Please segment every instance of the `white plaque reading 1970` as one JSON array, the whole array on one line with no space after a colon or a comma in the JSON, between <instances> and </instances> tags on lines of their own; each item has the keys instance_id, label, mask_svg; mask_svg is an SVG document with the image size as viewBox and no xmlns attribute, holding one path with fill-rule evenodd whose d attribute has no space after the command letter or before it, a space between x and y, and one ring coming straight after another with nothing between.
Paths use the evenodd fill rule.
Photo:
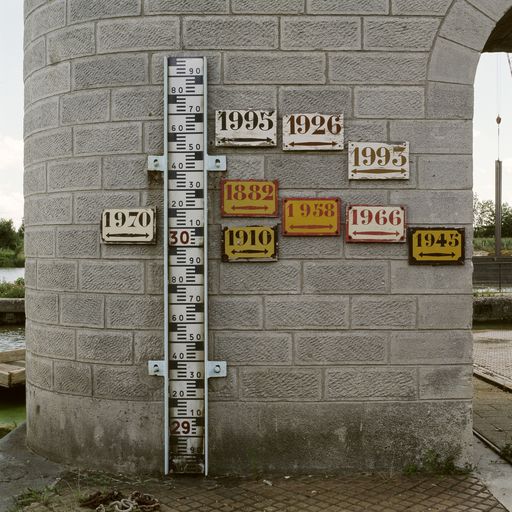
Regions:
<instances>
[{"instance_id":1,"label":"white plaque reading 1970","mask_svg":"<svg viewBox=\"0 0 512 512\"><path fill-rule=\"evenodd\" d=\"M276 133L277 119L275 111L248 110L222 110L216 112L215 116L216 142L216 146L276 146Z\"/></svg>"},{"instance_id":2,"label":"white plaque reading 1970","mask_svg":"<svg viewBox=\"0 0 512 512\"><path fill-rule=\"evenodd\" d=\"M391 144L376 142L348 142L349 179L354 180L377 179L409 179L409 142L404 142Z\"/></svg>"},{"instance_id":3,"label":"white plaque reading 1970","mask_svg":"<svg viewBox=\"0 0 512 512\"><path fill-rule=\"evenodd\" d=\"M283 117L283 150L293 151L320 150L343 150L344 142L344 133L343 114L326 114L312 113L310 114L293 114Z\"/></svg>"},{"instance_id":4,"label":"white plaque reading 1970","mask_svg":"<svg viewBox=\"0 0 512 512\"><path fill-rule=\"evenodd\" d=\"M103 243L156 243L156 233L155 212L155 208L133 208L129 209L107 209L103 211L101 226L101 235Z\"/></svg>"}]
</instances>

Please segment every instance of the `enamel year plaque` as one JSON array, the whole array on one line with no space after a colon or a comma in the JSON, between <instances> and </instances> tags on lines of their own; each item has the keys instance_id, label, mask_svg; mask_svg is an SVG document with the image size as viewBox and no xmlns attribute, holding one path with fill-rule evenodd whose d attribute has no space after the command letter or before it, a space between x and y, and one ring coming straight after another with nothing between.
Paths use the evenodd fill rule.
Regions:
<instances>
[{"instance_id":1,"label":"enamel year plaque","mask_svg":"<svg viewBox=\"0 0 512 512\"><path fill-rule=\"evenodd\" d=\"M215 112L215 134L216 146L276 146L276 137L277 117L275 111L250 110L221 110Z\"/></svg>"},{"instance_id":2,"label":"enamel year plaque","mask_svg":"<svg viewBox=\"0 0 512 512\"><path fill-rule=\"evenodd\" d=\"M451 265L456 264L460 265L464 264L465 256L465 228L439 227L431 227L427 228L413 227L408 229L409 253L409 263L412 265Z\"/></svg>"},{"instance_id":3,"label":"enamel year plaque","mask_svg":"<svg viewBox=\"0 0 512 512\"><path fill-rule=\"evenodd\" d=\"M382 143L378 142L348 142L348 151L349 179L353 180L392 179L396 179L405 180L409 179L409 143L405 142L393 144Z\"/></svg>"},{"instance_id":4,"label":"enamel year plaque","mask_svg":"<svg viewBox=\"0 0 512 512\"><path fill-rule=\"evenodd\" d=\"M404 242L406 237L405 222L405 208L402 206L388 206L348 205L346 215L346 233L345 237L347 242L384 242L388 243L397 242Z\"/></svg>"},{"instance_id":5,"label":"enamel year plaque","mask_svg":"<svg viewBox=\"0 0 512 512\"><path fill-rule=\"evenodd\" d=\"M268 261L277 261L277 251L278 247L277 236L277 226L237 226L227 227L222 228L222 259L229 262L238 261L255 261L259 262Z\"/></svg>"},{"instance_id":6,"label":"enamel year plaque","mask_svg":"<svg viewBox=\"0 0 512 512\"><path fill-rule=\"evenodd\" d=\"M341 200L338 198L284 198L282 206L282 234L285 236L339 236L341 232Z\"/></svg>"},{"instance_id":7,"label":"enamel year plaque","mask_svg":"<svg viewBox=\"0 0 512 512\"><path fill-rule=\"evenodd\" d=\"M101 237L103 243L122 243L127 244L156 243L156 233L155 208L130 208L128 209L105 209L102 214L101 229Z\"/></svg>"},{"instance_id":8,"label":"enamel year plaque","mask_svg":"<svg viewBox=\"0 0 512 512\"><path fill-rule=\"evenodd\" d=\"M312 113L310 114L293 114L283 117L283 150L291 151L320 150L343 150L344 142L344 129L343 114L326 114Z\"/></svg>"},{"instance_id":9,"label":"enamel year plaque","mask_svg":"<svg viewBox=\"0 0 512 512\"><path fill-rule=\"evenodd\" d=\"M221 213L223 217L278 217L278 181L252 180L235 180L223 179L221 182Z\"/></svg>"}]
</instances>

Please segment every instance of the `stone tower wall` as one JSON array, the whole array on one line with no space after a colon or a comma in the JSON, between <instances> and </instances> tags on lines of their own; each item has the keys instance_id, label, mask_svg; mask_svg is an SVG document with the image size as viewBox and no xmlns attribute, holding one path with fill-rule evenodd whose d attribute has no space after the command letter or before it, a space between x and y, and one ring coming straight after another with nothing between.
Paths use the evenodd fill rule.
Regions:
<instances>
[{"instance_id":1,"label":"stone tower wall","mask_svg":"<svg viewBox=\"0 0 512 512\"><path fill-rule=\"evenodd\" d=\"M411 141L411 179L404 182L348 182L346 152L287 154L277 148L227 149L228 177L279 179L281 196L339 196L344 204L399 204L407 206L408 223L416 226L451 225L472 229L472 82L479 54L494 26L512 1L442 0L25 0L25 152L28 409L28 445L53 459L93 466L131 471L160 471L163 458L162 380L147 375L147 360L163 357L162 178L147 171L147 155L163 153L163 58L166 54L207 56L209 69L209 117L217 109L277 109L279 118L290 112L345 113L347 141ZM281 238L278 263L221 263L218 177L210 180L210 305L212 358L228 360L228 378L213 381L210 396L210 461L213 472L244 473L261 470L306 471L348 468L399 468L431 449L446 455L455 447L462 462L469 459L471 439L471 236L467 242L466 265L458 267L415 267L408 265L406 244L347 244L340 238ZM160 211L158 246L100 244L100 214L104 208L156 205Z\"/></svg>"}]
</instances>

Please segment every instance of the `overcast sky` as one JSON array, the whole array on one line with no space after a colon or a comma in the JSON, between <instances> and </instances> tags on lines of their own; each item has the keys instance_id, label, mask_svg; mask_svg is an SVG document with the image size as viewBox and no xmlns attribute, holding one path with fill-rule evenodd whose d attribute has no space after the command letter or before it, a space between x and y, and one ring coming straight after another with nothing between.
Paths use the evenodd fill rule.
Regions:
<instances>
[{"instance_id":1,"label":"overcast sky","mask_svg":"<svg viewBox=\"0 0 512 512\"><path fill-rule=\"evenodd\" d=\"M2 0L2 15L0 19L0 187L0 218L13 218L16 224L20 224L23 214L23 191L22 187L23 175L23 84L22 80L23 38L22 0ZM501 158L503 162L503 200L512 204L512 78L505 54L484 54L481 58L475 83L474 154L474 190L481 199L494 199L494 162L497 157L496 119L497 111L497 77L500 76L501 103Z\"/></svg>"}]
</instances>

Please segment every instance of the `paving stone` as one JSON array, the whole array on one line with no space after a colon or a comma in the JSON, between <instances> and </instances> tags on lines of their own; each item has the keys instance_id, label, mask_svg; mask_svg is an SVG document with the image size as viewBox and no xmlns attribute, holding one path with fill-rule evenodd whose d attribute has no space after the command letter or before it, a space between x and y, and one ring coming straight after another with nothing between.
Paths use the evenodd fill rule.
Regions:
<instances>
[{"instance_id":1,"label":"paving stone","mask_svg":"<svg viewBox=\"0 0 512 512\"><path fill-rule=\"evenodd\" d=\"M354 331L350 332L312 332L295 334L295 363L310 365L314 364L323 365L335 364L380 363L386 363L388 337L386 333L362 331Z\"/></svg>"},{"instance_id":2,"label":"paving stone","mask_svg":"<svg viewBox=\"0 0 512 512\"><path fill-rule=\"evenodd\" d=\"M59 298L60 310L60 320L62 325L72 325L90 327L103 327L104 323L104 297L99 295L90 295L85 294L75 295L62 294Z\"/></svg>"},{"instance_id":3,"label":"paving stone","mask_svg":"<svg viewBox=\"0 0 512 512\"><path fill-rule=\"evenodd\" d=\"M97 158L75 158L71 160L60 160L47 163L47 169L48 191L54 191L98 189L101 187L101 173L100 160Z\"/></svg>"},{"instance_id":4,"label":"paving stone","mask_svg":"<svg viewBox=\"0 0 512 512\"><path fill-rule=\"evenodd\" d=\"M109 3L102 0L89 0L84 4L82 0L69 0L69 19L70 23L92 19L93 20L119 16L131 16L139 14L141 9L141 0L109 0Z\"/></svg>"},{"instance_id":5,"label":"paving stone","mask_svg":"<svg viewBox=\"0 0 512 512\"><path fill-rule=\"evenodd\" d=\"M244 400L298 400L302 401L311 400L318 400L321 396L321 375L319 370L288 368L240 368L239 373L241 398Z\"/></svg>"},{"instance_id":6,"label":"paving stone","mask_svg":"<svg viewBox=\"0 0 512 512\"><path fill-rule=\"evenodd\" d=\"M352 328L366 328L370 329L387 328L410 328L415 327L417 310L416 302L414 297L402 296L378 296L368 297L359 296L352 299L351 324Z\"/></svg>"},{"instance_id":7,"label":"paving stone","mask_svg":"<svg viewBox=\"0 0 512 512\"><path fill-rule=\"evenodd\" d=\"M167 17L149 17L120 20L111 20L101 21L97 23L96 30L97 49L98 53L111 53L123 51L139 50L153 50L172 49L179 48L180 32L178 18L166 16Z\"/></svg>"},{"instance_id":8,"label":"paving stone","mask_svg":"<svg viewBox=\"0 0 512 512\"><path fill-rule=\"evenodd\" d=\"M266 297L266 313L265 324L267 328L278 329L313 329L317 328L332 329L344 329L348 327L349 318L348 311L348 300L346 297L323 295L324 296L270 297Z\"/></svg>"},{"instance_id":9,"label":"paving stone","mask_svg":"<svg viewBox=\"0 0 512 512\"><path fill-rule=\"evenodd\" d=\"M128 364L132 362L133 354L132 333L123 331L97 330L80 330L77 334L77 359L81 361L117 364Z\"/></svg>"},{"instance_id":10,"label":"paving stone","mask_svg":"<svg viewBox=\"0 0 512 512\"><path fill-rule=\"evenodd\" d=\"M257 332L228 332L216 331L214 341L214 353L216 359L228 361L228 365L236 364L247 365L266 365L287 364L291 363L292 355L292 342L291 335L287 333Z\"/></svg>"},{"instance_id":11,"label":"paving stone","mask_svg":"<svg viewBox=\"0 0 512 512\"><path fill-rule=\"evenodd\" d=\"M389 17L372 18L364 18L364 49L393 50L402 50L429 51L436 35L440 23L438 19L425 17L423 18Z\"/></svg>"},{"instance_id":12,"label":"paving stone","mask_svg":"<svg viewBox=\"0 0 512 512\"><path fill-rule=\"evenodd\" d=\"M54 366L54 389L60 393L73 394L84 396L91 395L92 391L92 380L91 365L69 361L55 361Z\"/></svg>"},{"instance_id":13,"label":"paving stone","mask_svg":"<svg viewBox=\"0 0 512 512\"><path fill-rule=\"evenodd\" d=\"M288 50L353 50L361 48L361 26L359 18L341 17L299 17L281 17L281 48Z\"/></svg>"},{"instance_id":14,"label":"paving stone","mask_svg":"<svg viewBox=\"0 0 512 512\"><path fill-rule=\"evenodd\" d=\"M326 371L325 395L328 400L364 399L371 400L397 400L412 399L417 397L417 380L415 368L369 368L353 367L355 368L331 369Z\"/></svg>"},{"instance_id":15,"label":"paving stone","mask_svg":"<svg viewBox=\"0 0 512 512\"><path fill-rule=\"evenodd\" d=\"M317 53L306 53L288 52L284 53L270 52L250 52L238 53L234 52L225 54L224 83L255 83L312 84L325 82L325 58L323 54Z\"/></svg>"},{"instance_id":16,"label":"paving stone","mask_svg":"<svg viewBox=\"0 0 512 512\"><path fill-rule=\"evenodd\" d=\"M274 17L229 16L223 17L219 16L211 17L184 17L183 22L183 38L185 46L189 48L228 49L274 49L278 47L278 20Z\"/></svg>"},{"instance_id":17,"label":"paving stone","mask_svg":"<svg viewBox=\"0 0 512 512\"><path fill-rule=\"evenodd\" d=\"M341 1L335 0L306 0L307 4L307 12L317 14L355 14L353 15L385 14L389 13L388 0L345 0Z\"/></svg>"},{"instance_id":18,"label":"paving stone","mask_svg":"<svg viewBox=\"0 0 512 512\"><path fill-rule=\"evenodd\" d=\"M28 321L26 332L26 343L29 350L34 354L48 357L54 359L75 359L75 330L62 327L53 327Z\"/></svg>"},{"instance_id":19,"label":"paving stone","mask_svg":"<svg viewBox=\"0 0 512 512\"><path fill-rule=\"evenodd\" d=\"M329 77L333 83L355 83L368 84L407 83L412 84L421 82L426 78L428 53L413 53L401 52L397 53L369 52L332 52L329 56Z\"/></svg>"}]
</instances>

